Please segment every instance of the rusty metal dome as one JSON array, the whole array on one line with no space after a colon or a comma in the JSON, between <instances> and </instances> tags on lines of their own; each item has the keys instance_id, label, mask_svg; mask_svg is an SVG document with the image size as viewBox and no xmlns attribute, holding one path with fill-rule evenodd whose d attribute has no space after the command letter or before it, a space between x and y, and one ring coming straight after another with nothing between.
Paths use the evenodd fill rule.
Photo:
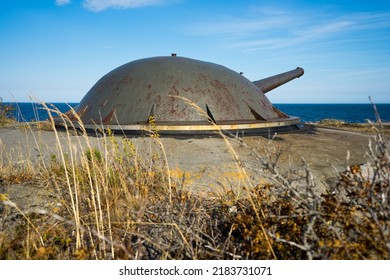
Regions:
<instances>
[{"instance_id":1,"label":"rusty metal dome","mask_svg":"<svg viewBox=\"0 0 390 280\"><path fill-rule=\"evenodd\" d=\"M77 106L76 111L84 126L89 129L99 127L136 133L150 130L152 124L154 130L164 133L213 133L217 130L258 132L265 129L276 128L290 128L299 124L301 119L294 117L290 117L276 109L261 90L267 91L303 74L303 70L299 68L289 72L255 82L250 81L242 75L223 66L208 62L172 55L173 56L147 58L134 61L123 65L113 70L101 78L89 91ZM69 119L77 126L77 117L68 112Z\"/></svg>"}]
</instances>

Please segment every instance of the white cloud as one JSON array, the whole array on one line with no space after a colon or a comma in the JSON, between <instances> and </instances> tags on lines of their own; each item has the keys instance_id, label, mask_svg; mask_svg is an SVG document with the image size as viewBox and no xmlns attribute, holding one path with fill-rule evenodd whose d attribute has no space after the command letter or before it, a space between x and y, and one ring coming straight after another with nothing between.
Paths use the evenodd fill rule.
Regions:
<instances>
[{"instance_id":1,"label":"white cloud","mask_svg":"<svg viewBox=\"0 0 390 280\"><path fill-rule=\"evenodd\" d=\"M60 6L64 6L70 4L71 0L57 0L55 1L56 5Z\"/></svg>"},{"instance_id":2,"label":"white cloud","mask_svg":"<svg viewBox=\"0 0 390 280\"><path fill-rule=\"evenodd\" d=\"M84 0L84 7L91 11L98 12L102 11L109 8L120 8L118 9L134 8L146 6L150 6L159 5L165 4L169 2L169 0Z\"/></svg>"},{"instance_id":3,"label":"white cloud","mask_svg":"<svg viewBox=\"0 0 390 280\"><path fill-rule=\"evenodd\" d=\"M330 43L346 36L352 36L353 39L359 38L360 41L365 40L365 37L369 33L371 41L374 36L382 36L378 30L390 28L390 13L352 13L348 14L334 13L329 13L325 11L311 11L285 10L268 8L266 9L257 9L255 15L251 14L246 17L237 18L228 17L212 19L206 22L199 23L192 29L193 33L202 36L210 36L224 38L225 46L229 48L233 48L240 49L244 51L254 51L272 49L278 49L310 43L318 44L323 42ZM360 31L376 31L377 32L365 33L365 36L355 35Z\"/></svg>"}]
</instances>

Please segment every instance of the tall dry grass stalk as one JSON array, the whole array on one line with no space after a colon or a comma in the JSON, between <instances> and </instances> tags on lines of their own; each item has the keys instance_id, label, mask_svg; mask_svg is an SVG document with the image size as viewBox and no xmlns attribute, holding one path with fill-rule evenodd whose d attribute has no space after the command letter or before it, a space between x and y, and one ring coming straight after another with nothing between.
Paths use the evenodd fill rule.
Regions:
<instances>
[{"instance_id":1,"label":"tall dry grass stalk","mask_svg":"<svg viewBox=\"0 0 390 280\"><path fill-rule=\"evenodd\" d=\"M210 124L211 124L215 127L217 132L223 139L231 155L237 170L241 174L243 174L244 182L241 189L236 189L236 193L237 195L236 199L239 200L242 192L244 191L247 198L250 202L256 216L257 220L256 222L259 223L263 235L268 245L268 249L269 249L273 257L273 258L277 259L272 247L272 243L263 225L263 222L265 218L265 214L259 204L256 205L252 198L251 191L254 187L244 166L243 165L241 160L231 144L227 135L226 132L222 131L216 123L210 119L207 113L195 103L188 99L184 97L178 96L174 97L181 99L191 106L197 111L199 115L209 120Z\"/></svg>"},{"instance_id":2,"label":"tall dry grass stalk","mask_svg":"<svg viewBox=\"0 0 390 280\"><path fill-rule=\"evenodd\" d=\"M69 129L66 122L63 123L66 129L66 133L67 137L70 155L70 161L71 159L70 166L71 170L68 170L68 166L66 162L65 155L55 124L52 114L52 109L49 109L46 104L43 104L48 112L50 123L54 132L56 140L57 147L61 161L65 176L68 189L68 193L70 198L71 204L71 208L73 213L75 226L76 226L76 249L80 249L81 245L80 219L78 193L79 195L78 185L77 181L74 179L72 187L70 176L68 172L72 172L74 178L76 178L75 173L75 161L72 146L72 144L70 140L70 136Z\"/></svg>"},{"instance_id":3,"label":"tall dry grass stalk","mask_svg":"<svg viewBox=\"0 0 390 280\"><path fill-rule=\"evenodd\" d=\"M70 114L63 114L47 106L50 117L49 123L56 140L56 152L42 157L37 161L30 157L24 158L20 150L17 163L1 149L3 160L0 164L0 185L11 187L16 184L53 191L56 195L54 207L49 206L49 201L41 201L38 208L24 210L8 198L7 194L0 194L0 228L4 230L0 235L0 259L8 259L248 259L390 259L390 206L389 201L390 189L388 144L383 136L378 136L368 149L371 165L351 167L339 177L337 183L322 193L317 192L318 188L307 163L301 169L282 172L278 167L278 159L283 151L274 149L272 139L263 151L252 149L262 176L267 177L267 183L253 184L232 143L236 141L245 146L243 140L218 130L218 135L224 140L237 170L242 175L242 182L234 187L229 185L218 194L204 196L185 188L170 178L170 171L167 152L152 122L150 128L151 137L146 139L150 150L147 156L141 154L132 141L106 128L101 124L97 126L99 137L91 136L74 110ZM181 98L206 118L207 114L189 100ZM54 112L62 122L62 130L58 129L53 117ZM33 144L45 152L37 137ZM25 133L35 133L34 128L28 127Z\"/></svg>"},{"instance_id":4,"label":"tall dry grass stalk","mask_svg":"<svg viewBox=\"0 0 390 280\"><path fill-rule=\"evenodd\" d=\"M49 113L49 118L56 136L58 146L60 153L62 163L65 170L66 177L73 210L76 228L76 249L80 249L82 236L80 220L80 206L79 197L81 192L78 180L79 174L76 168L77 165L74 153L86 148L86 152L81 155L80 162L82 167L86 172L90 194L89 198L92 204L94 216L94 225L93 232L96 231L96 235L100 237L105 235L106 229L108 229L110 243L113 244L111 228L110 212L110 208L107 195L108 191L107 181L106 181L108 169L107 164L103 165L101 163L100 152L96 152L95 148L91 144L89 135L77 113L70 107L71 115L76 119L78 126L75 127L67 114L63 114L57 110L56 112L60 117L66 132L68 147L75 147L75 149L70 149L70 164L73 180L74 189L72 190L67 170L67 166L64 155L58 135L55 122L49 109L46 107ZM101 255L106 258L106 238L100 238ZM105 162L108 163L108 158L107 139L104 133L104 150ZM76 147L71 140L71 134L77 134L81 129L82 141L80 137L76 137L77 141ZM111 257L115 258L114 249L111 245ZM99 259L99 254L95 250L94 256ZM103 205L106 207L107 215L104 214Z\"/></svg>"}]
</instances>

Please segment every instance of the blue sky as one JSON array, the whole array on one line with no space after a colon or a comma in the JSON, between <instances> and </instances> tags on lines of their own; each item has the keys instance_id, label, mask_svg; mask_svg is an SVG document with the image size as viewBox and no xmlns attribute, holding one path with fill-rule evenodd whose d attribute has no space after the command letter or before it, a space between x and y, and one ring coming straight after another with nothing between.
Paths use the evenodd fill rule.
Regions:
<instances>
[{"instance_id":1,"label":"blue sky","mask_svg":"<svg viewBox=\"0 0 390 280\"><path fill-rule=\"evenodd\" d=\"M305 68L305 75L267 94L272 103L367 103L370 95L376 103L390 103L390 1L328 0L324 1L306 0L291 1L281 0L266 1L242 0L209 1L203 0L0 0L0 96L5 101L27 101L31 98L46 102L79 102L85 94L103 75L123 64L140 58L169 55L174 52L181 56L217 63L243 74L252 81L300 67Z\"/></svg>"}]
</instances>

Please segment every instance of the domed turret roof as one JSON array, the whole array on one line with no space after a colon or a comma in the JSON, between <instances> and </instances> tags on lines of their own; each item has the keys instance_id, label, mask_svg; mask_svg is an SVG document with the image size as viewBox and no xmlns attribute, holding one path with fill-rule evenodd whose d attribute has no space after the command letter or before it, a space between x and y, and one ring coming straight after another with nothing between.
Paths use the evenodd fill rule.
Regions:
<instances>
[{"instance_id":1,"label":"domed turret roof","mask_svg":"<svg viewBox=\"0 0 390 280\"><path fill-rule=\"evenodd\" d=\"M221 65L174 55L175 56L145 58L125 64L113 70L101 78L88 92L79 104L76 110L84 125L88 128L98 125L108 128L135 132L149 129L151 119L158 130L169 132L213 131L219 128L226 130L253 129L294 125L300 122L298 118L292 118L274 108L269 100L256 84L250 81L242 75Z\"/></svg>"}]
</instances>

